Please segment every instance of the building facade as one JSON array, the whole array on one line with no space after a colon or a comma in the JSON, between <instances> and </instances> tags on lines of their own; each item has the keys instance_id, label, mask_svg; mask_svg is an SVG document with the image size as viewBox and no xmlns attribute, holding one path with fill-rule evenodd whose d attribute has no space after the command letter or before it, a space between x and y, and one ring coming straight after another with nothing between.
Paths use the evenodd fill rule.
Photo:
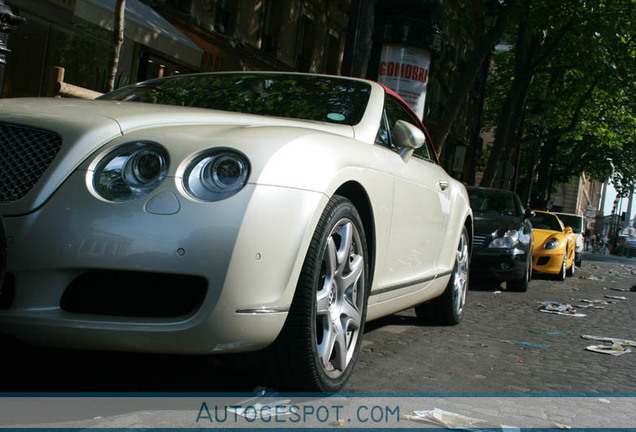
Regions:
<instances>
[{"instance_id":1,"label":"building facade","mask_svg":"<svg viewBox=\"0 0 636 432\"><path fill-rule=\"evenodd\" d=\"M339 74L344 50L351 0L153 0L148 2L205 51L200 71L261 70L285 70L305 72Z\"/></svg>"},{"instance_id":2,"label":"building facade","mask_svg":"<svg viewBox=\"0 0 636 432\"><path fill-rule=\"evenodd\" d=\"M124 39L115 87L163 76L194 72L244 70L293 70L307 72L339 74L344 50L350 0L126 0ZM5 0L15 14L25 19L12 36L2 97L48 96L54 66L65 68L65 82L100 92L105 90L116 0Z\"/></svg>"}]
</instances>

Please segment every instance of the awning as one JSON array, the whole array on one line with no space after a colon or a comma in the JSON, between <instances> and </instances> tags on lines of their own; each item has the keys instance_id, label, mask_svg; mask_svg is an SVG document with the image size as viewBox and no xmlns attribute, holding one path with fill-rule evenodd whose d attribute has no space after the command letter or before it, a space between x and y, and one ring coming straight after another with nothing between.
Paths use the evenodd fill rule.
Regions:
<instances>
[{"instance_id":1,"label":"awning","mask_svg":"<svg viewBox=\"0 0 636 432\"><path fill-rule=\"evenodd\" d=\"M124 33L126 38L129 38L139 43L162 53L169 57L196 68L200 66L203 50L196 45L169 22L153 9L137 0L126 0L125 23ZM78 17L112 31L114 27L114 12L117 0L77 0L74 14Z\"/></svg>"}]
</instances>

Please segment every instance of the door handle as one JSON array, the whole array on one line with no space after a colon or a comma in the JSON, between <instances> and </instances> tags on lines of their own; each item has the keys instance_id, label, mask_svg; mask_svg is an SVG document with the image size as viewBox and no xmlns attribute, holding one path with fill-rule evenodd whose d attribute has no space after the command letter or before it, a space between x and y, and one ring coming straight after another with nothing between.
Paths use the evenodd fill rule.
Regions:
<instances>
[{"instance_id":1,"label":"door handle","mask_svg":"<svg viewBox=\"0 0 636 432\"><path fill-rule=\"evenodd\" d=\"M437 184L440 188L443 191L447 189L449 185L450 184L446 181L439 181Z\"/></svg>"}]
</instances>

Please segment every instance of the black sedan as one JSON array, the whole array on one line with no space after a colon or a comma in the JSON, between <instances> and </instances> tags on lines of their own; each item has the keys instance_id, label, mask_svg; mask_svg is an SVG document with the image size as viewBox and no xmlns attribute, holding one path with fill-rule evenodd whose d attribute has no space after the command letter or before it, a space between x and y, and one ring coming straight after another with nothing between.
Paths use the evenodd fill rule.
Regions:
<instances>
[{"instance_id":1,"label":"black sedan","mask_svg":"<svg viewBox=\"0 0 636 432\"><path fill-rule=\"evenodd\" d=\"M520 200L515 192L505 190L477 187L467 187L474 216L474 229L473 252L470 268L472 277L493 280L499 282L505 281L508 290L523 292L527 290L532 271L532 227L529 220L534 214L531 210L524 210Z\"/></svg>"}]
</instances>

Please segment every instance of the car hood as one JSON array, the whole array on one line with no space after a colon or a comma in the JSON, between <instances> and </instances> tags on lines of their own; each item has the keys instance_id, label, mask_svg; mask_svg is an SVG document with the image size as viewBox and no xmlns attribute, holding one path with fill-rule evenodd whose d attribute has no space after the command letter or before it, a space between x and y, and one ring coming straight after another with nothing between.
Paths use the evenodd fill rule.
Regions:
<instances>
[{"instance_id":1,"label":"car hood","mask_svg":"<svg viewBox=\"0 0 636 432\"><path fill-rule=\"evenodd\" d=\"M519 229L519 228L523 222L523 218L513 216L476 212L474 215L473 229L475 234L482 235L488 235L493 233L496 231L504 232L510 229Z\"/></svg>"},{"instance_id":2,"label":"car hood","mask_svg":"<svg viewBox=\"0 0 636 432\"><path fill-rule=\"evenodd\" d=\"M20 200L9 202L0 202L0 211L6 215L18 215L28 213L41 206L73 171L77 169L87 158L113 139L137 131L157 126L186 125L232 126L241 127L266 126L278 126L308 129L353 138L354 134L352 127L318 122L260 116L196 108L146 104L142 103L51 98L0 99L0 123L28 126L55 132L62 138L62 145L53 162L40 178L36 185Z\"/></svg>"},{"instance_id":3,"label":"car hood","mask_svg":"<svg viewBox=\"0 0 636 432\"><path fill-rule=\"evenodd\" d=\"M542 245L549 237L553 237L558 238L560 242L565 238L565 234L561 232L552 230L538 229L533 230L534 243L534 247L536 248Z\"/></svg>"}]
</instances>

